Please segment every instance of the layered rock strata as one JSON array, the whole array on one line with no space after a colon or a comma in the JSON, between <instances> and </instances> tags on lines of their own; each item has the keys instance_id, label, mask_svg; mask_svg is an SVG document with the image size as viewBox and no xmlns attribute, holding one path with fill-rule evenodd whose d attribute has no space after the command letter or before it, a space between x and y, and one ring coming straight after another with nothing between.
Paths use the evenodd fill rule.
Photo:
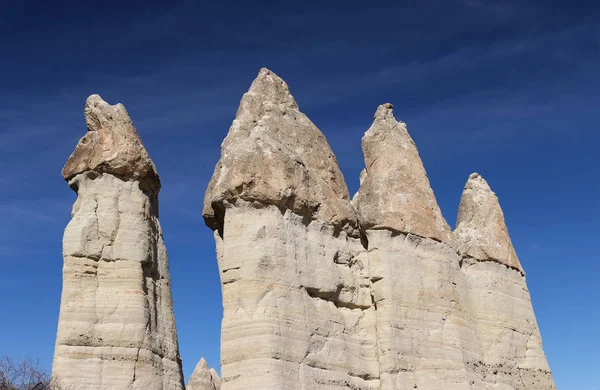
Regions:
<instances>
[{"instance_id":1,"label":"layered rock strata","mask_svg":"<svg viewBox=\"0 0 600 390\"><path fill-rule=\"evenodd\" d=\"M88 131L69 158L62 172L64 178L78 194L72 210L72 218L65 230L63 241L63 287L53 369L53 374L65 388L83 390L120 389L167 390L184 389L174 316L167 256L158 216L159 175L123 105L110 106L96 94L86 101L85 115Z\"/></svg>"},{"instance_id":2,"label":"layered rock strata","mask_svg":"<svg viewBox=\"0 0 600 390\"><path fill-rule=\"evenodd\" d=\"M246 389L554 389L523 274L507 234L501 209L495 196L478 176L471 177L463 195L456 233L452 232L441 213L415 145L404 123L396 121L389 103L379 107L362 143L365 162L360 189L351 202L335 157L322 133L301 113L285 82L268 70L262 69L243 99L221 150L221 156L206 192L203 215L208 226L214 230L222 286L224 310L221 351L223 390Z\"/></svg>"}]
</instances>

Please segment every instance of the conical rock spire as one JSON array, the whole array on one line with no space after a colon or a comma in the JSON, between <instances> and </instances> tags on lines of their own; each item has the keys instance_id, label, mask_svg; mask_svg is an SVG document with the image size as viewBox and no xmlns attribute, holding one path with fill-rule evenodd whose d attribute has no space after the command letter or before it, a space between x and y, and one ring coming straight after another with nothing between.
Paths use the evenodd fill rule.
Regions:
<instances>
[{"instance_id":1,"label":"conical rock spire","mask_svg":"<svg viewBox=\"0 0 600 390\"><path fill-rule=\"evenodd\" d=\"M121 104L111 105L106 102L98 95L92 95L87 99L84 111L88 132L82 137L74 151L68 159L62 171L62 175L67 181L80 173L92 170L101 173L110 173L117 176L138 180L146 184L157 193L160 188L160 183L158 174L154 165L142 143L125 107Z\"/></svg>"},{"instance_id":2,"label":"conical rock spire","mask_svg":"<svg viewBox=\"0 0 600 390\"><path fill-rule=\"evenodd\" d=\"M339 226L354 225L356 219L345 182L336 159L323 134L299 109L285 82L270 70L263 68L242 99L234 121L221 148L221 157L216 167L205 196L203 215L208 226L216 230L222 223L225 206L239 199L284 207L303 215Z\"/></svg>"},{"instance_id":3,"label":"conical rock spire","mask_svg":"<svg viewBox=\"0 0 600 390\"><path fill-rule=\"evenodd\" d=\"M194 370L190 378L186 387L186 390L220 390L220 379L218 375L215 370L209 368L207 363L204 358L201 358ZM217 379L218 383L214 380Z\"/></svg>"},{"instance_id":4,"label":"conical rock spire","mask_svg":"<svg viewBox=\"0 0 600 390\"><path fill-rule=\"evenodd\" d=\"M460 203L455 232L459 248L462 253L479 260L493 260L524 272L522 268L508 233L503 213L496 195L491 189L485 179L476 173L472 173L469 177L463 192Z\"/></svg>"},{"instance_id":5,"label":"conical rock spire","mask_svg":"<svg viewBox=\"0 0 600 390\"><path fill-rule=\"evenodd\" d=\"M363 137L362 144L366 173L361 175L361 186L354 200L363 230L385 228L435 239L452 245L453 239L451 230L443 217L430 184L424 167L415 144L408 132L405 123L397 121L393 114L393 107L390 103L379 106L375 114L374 121Z\"/></svg>"}]
</instances>

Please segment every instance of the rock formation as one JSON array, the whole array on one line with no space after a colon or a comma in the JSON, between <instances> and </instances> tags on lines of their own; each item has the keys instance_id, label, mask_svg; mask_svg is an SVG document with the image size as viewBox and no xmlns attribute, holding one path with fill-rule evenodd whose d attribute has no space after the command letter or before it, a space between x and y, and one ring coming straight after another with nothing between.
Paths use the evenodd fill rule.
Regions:
<instances>
[{"instance_id":1,"label":"rock formation","mask_svg":"<svg viewBox=\"0 0 600 390\"><path fill-rule=\"evenodd\" d=\"M352 202L338 164L323 134L301 113L285 82L264 68L243 97L235 119L222 146L221 156L206 192L203 215L208 226L214 231L223 296L221 360L224 390L269 389L554 389L552 378L541 347L541 340L520 264L512 248L497 199L482 179L473 175L465 187L456 233L452 232L441 213L415 145L402 122L396 121L389 103L378 107L373 124L362 139L365 164L360 187Z\"/></svg>"},{"instance_id":2,"label":"rock formation","mask_svg":"<svg viewBox=\"0 0 600 390\"><path fill-rule=\"evenodd\" d=\"M209 369L208 365L204 358L201 358L194 370L190 378L186 387L186 390L220 390L221 386L221 381L219 376L214 369Z\"/></svg>"},{"instance_id":3,"label":"rock formation","mask_svg":"<svg viewBox=\"0 0 600 390\"><path fill-rule=\"evenodd\" d=\"M171 390L184 389L171 294L167 255L158 218L159 177L123 105L110 106L96 94L86 101L85 114L88 131L69 158L62 172L64 178L78 194L72 212L72 219L65 230L63 242L63 287L53 369L53 374L66 388L79 390L120 389Z\"/></svg>"},{"instance_id":4,"label":"rock formation","mask_svg":"<svg viewBox=\"0 0 600 390\"><path fill-rule=\"evenodd\" d=\"M388 103L378 107L372 126L366 132L362 140L362 145L365 162L365 169L359 191L354 199L360 218L361 228L365 230L388 229L392 231L409 233L447 243L452 243L452 232L442 215L414 142L407 131L406 124L396 121L393 114L392 105Z\"/></svg>"},{"instance_id":5,"label":"rock formation","mask_svg":"<svg viewBox=\"0 0 600 390\"><path fill-rule=\"evenodd\" d=\"M487 374L483 379L487 386L497 383L509 388L530 389L554 388L549 368L542 347L542 341L526 284L524 272L516 255L505 224L503 214L496 196L482 177L475 173L468 179L461 199L455 232L462 254L462 269L466 279L471 311L470 315L478 338L478 346L482 354Z\"/></svg>"}]
</instances>

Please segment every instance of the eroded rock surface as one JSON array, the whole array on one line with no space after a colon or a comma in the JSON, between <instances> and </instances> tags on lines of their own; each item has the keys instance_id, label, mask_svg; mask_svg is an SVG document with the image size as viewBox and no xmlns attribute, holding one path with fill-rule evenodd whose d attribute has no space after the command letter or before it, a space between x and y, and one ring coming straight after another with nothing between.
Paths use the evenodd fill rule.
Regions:
<instances>
[{"instance_id":1,"label":"eroded rock surface","mask_svg":"<svg viewBox=\"0 0 600 390\"><path fill-rule=\"evenodd\" d=\"M382 104L376 111L373 124L367 131L362 140L362 146L365 163L365 170L361 178L360 190L354 199L354 203L360 217L361 227L365 229L388 229L400 232L406 232L452 244L453 238L450 228L441 213L416 146L409 134L405 123L395 119L392 104Z\"/></svg>"},{"instance_id":2,"label":"eroded rock surface","mask_svg":"<svg viewBox=\"0 0 600 390\"><path fill-rule=\"evenodd\" d=\"M361 174L361 187L350 203L343 176L323 135L299 110L285 83L270 71L263 69L242 99L237 116L222 146L222 154L206 193L203 213L208 226L214 230L222 286L224 310L221 351L223 390L252 389L554 389L522 270L512 247L496 197L477 180L466 187L459 215L458 242L442 215L416 147L404 124L395 120L390 104L379 106L373 124L362 139L366 168Z\"/></svg>"},{"instance_id":3,"label":"eroded rock surface","mask_svg":"<svg viewBox=\"0 0 600 390\"><path fill-rule=\"evenodd\" d=\"M79 174L89 171L93 171L97 173L108 173L126 180L133 179L141 182L158 194L160 187L160 181L156 169L145 148L123 104L110 105L98 95L91 95L86 102L84 113L88 131L79 142L74 151L67 161L62 171L63 178L69 181Z\"/></svg>"},{"instance_id":4,"label":"eroded rock surface","mask_svg":"<svg viewBox=\"0 0 600 390\"><path fill-rule=\"evenodd\" d=\"M221 157L216 167L205 197L203 214L206 222L213 230L223 225L225 207L239 199L288 209L312 219L318 219L343 228L351 228L356 225L356 219L345 182L333 153L321 132L299 109L285 82L271 71L263 68L242 99L235 119L221 147Z\"/></svg>"},{"instance_id":5,"label":"eroded rock surface","mask_svg":"<svg viewBox=\"0 0 600 390\"><path fill-rule=\"evenodd\" d=\"M53 369L53 374L67 389L90 390L111 389L175 390L184 388L173 309L167 255L158 218L158 193L160 186L158 175L123 105L111 106L94 94L87 101L85 111L88 132L80 141L63 170L63 176L78 195L72 210L72 218L65 230L63 241L63 287Z\"/></svg>"},{"instance_id":6,"label":"eroded rock surface","mask_svg":"<svg viewBox=\"0 0 600 390\"><path fill-rule=\"evenodd\" d=\"M190 378L186 387L186 390L220 390L221 384L221 380L217 373L214 369L209 369L208 365L204 358L201 358L194 370Z\"/></svg>"},{"instance_id":7,"label":"eroded rock surface","mask_svg":"<svg viewBox=\"0 0 600 390\"><path fill-rule=\"evenodd\" d=\"M460 204L455 232L462 254L462 268L466 278L472 317L487 374L483 379L488 387L493 385L519 389L554 389L552 377L542 347L541 337L531 302L523 270L514 250L497 197L482 177L474 172L469 178L463 192Z\"/></svg>"},{"instance_id":8,"label":"eroded rock surface","mask_svg":"<svg viewBox=\"0 0 600 390\"><path fill-rule=\"evenodd\" d=\"M326 389L343 388L378 389L379 385L374 327L375 313L370 292L365 252L356 229L356 218L342 174L323 134L300 112L285 83L272 72L262 69L248 92L243 97L235 120L222 146L222 155L206 193L204 214L207 224L214 229L222 283L224 312L221 341L223 389Z\"/></svg>"},{"instance_id":9,"label":"eroded rock surface","mask_svg":"<svg viewBox=\"0 0 600 390\"><path fill-rule=\"evenodd\" d=\"M478 173L472 173L465 186L460 202L455 232L460 250L464 254L478 260L496 261L523 272L522 268L510 239L501 208L496 195L490 188L487 182Z\"/></svg>"}]
</instances>

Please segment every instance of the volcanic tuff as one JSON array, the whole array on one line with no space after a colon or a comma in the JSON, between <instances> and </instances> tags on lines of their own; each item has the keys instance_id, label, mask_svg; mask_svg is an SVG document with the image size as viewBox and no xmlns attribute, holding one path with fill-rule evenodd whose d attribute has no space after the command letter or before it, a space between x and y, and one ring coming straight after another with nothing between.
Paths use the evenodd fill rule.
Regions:
<instances>
[{"instance_id":1,"label":"volcanic tuff","mask_svg":"<svg viewBox=\"0 0 600 390\"><path fill-rule=\"evenodd\" d=\"M285 82L268 69L262 69L243 99L221 150L221 156L206 192L203 216L214 232L223 296L221 360L224 390L251 389L554 389L554 384L542 349L541 340L522 269L511 244L497 198L480 176L471 175L463 193L456 232L452 232L441 213L415 145L404 123L395 120L390 103L380 106L362 142L365 165L358 194L350 201L345 181L325 137L305 115L301 113Z\"/></svg>"},{"instance_id":2,"label":"volcanic tuff","mask_svg":"<svg viewBox=\"0 0 600 390\"><path fill-rule=\"evenodd\" d=\"M53 374L65 388L83 390L120 389L167 390L184 389L171 294L167 255L158 218L159 177L123 105L110 106L95 94L86 100L85 115L88 130L63 168L63 176L78 195L72 210L72 218L65 230L63 241L63 287L53 369Z\"/></svg>"}]
</instances>

